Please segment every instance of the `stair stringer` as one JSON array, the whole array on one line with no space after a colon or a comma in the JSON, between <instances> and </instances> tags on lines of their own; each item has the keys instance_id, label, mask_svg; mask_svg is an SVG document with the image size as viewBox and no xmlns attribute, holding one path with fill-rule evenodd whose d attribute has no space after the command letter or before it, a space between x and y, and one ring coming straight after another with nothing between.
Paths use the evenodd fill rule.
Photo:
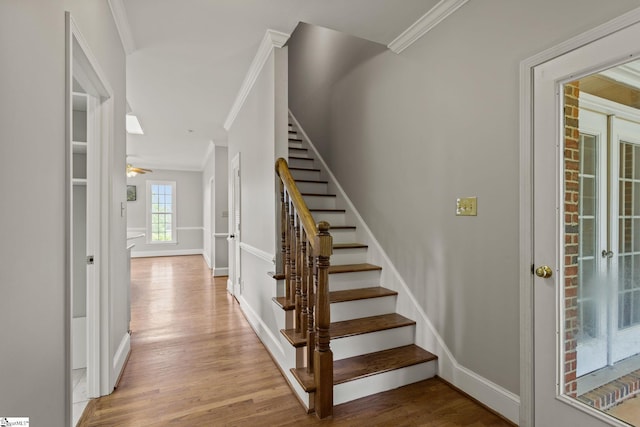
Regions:
<instances>
[{"instance_id":1,"label":"stair stringer","mask_svg":"<svg viewBox=\"0 0 640 427\"><path fill-rule=\"evenodd\" d=\"M458 363L446 344L398 271L357 210L354 205L293 113L289 109L289 114L302 138L315 155L315 159L321 164L323 179L327 180L330 192L337 195L337 206L346 206L347 223L356 226L357 240L368 245L367 262L382 267L380 282L387 288L398 292L396 307L397 313L416 321L415 344L433 353L438 356L437 375L497 412L516 424L519 422L520 397Z\"/></svg>"}]
</instances>

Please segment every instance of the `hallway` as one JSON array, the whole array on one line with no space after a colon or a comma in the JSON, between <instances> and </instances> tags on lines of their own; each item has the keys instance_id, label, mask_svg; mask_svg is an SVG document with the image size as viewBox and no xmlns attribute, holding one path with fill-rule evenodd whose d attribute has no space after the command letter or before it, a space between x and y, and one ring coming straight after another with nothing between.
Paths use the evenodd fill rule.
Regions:
<instances>
[{"instance_id":1,"label":"hallway","mask_svg":"<svg viewBox=\"0 0 640 427\"><path fill-rule=\"evenodd\" d=\"M507 426L511 425L454 390L437 378L338 406L334 410L334 419L321 421L312 415L307 415L244 317L238 303L226 292L226 278L210 278L210 272L201 256L170 257L133 259L131 268L132 336L132 352L117 389L112 395L90 401L80 426L275 426L279 425L296 426L309 425L374 426Z\"/></svg>"}]
</instances>

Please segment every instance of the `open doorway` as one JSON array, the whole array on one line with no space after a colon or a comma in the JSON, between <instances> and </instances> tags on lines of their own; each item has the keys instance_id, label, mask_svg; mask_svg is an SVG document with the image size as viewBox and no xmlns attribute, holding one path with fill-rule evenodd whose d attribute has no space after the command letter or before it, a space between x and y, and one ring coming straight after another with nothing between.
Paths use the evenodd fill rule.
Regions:
<instances>
[{"instance_id":1,"label":"open doorway","mask_svg":"<svg viewBox=\"0 0 640 427\"><path fill-rule=\"evenodd\" d=\"M108 256L109 252L108 225L109 217L108 212L110 187L107 173L110 160L109 152L113 111L112 92L71 15L66 14L67 41L67 133L67 199L69 214L67 256L69 264L68 305L70 346L69 377L72 393L72 426L76 424L89 399L110 393L113 373L109 361Z\"/></svg>"}]
</instances>

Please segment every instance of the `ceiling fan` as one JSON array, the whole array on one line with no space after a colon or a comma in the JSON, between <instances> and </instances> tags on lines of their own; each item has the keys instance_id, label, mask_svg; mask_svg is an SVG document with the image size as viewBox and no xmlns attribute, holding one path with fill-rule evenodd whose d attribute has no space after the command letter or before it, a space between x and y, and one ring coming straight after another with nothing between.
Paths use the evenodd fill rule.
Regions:
<instances>
[{"instance_id":1,"label":"ceiling fan","mask_svg":"<svg viewBox=\"0 0 640 427\"><path fill-rule=\"evenodd\" d=\"M133 177L139 174L143 174L152 172L152 170L143 168L135 167L132 165L128 163L126 166L126 173L127 177Z\"/></svg>"}]
</instances>

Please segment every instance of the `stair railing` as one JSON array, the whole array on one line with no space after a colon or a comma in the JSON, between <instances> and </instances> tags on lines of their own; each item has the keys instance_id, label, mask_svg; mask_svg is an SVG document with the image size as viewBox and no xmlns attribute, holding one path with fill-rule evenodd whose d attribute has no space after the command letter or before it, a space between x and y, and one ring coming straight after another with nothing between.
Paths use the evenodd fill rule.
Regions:
<instances>
[{"instance_id":1,"label":"stair railing","mask_svg":"<svg viewBox=\"0 0 640 427\"><path fill-rule=\"evenodd\" d=\"M294 325L296 333L306 337L306 372L313 373L315 385L315 410L318 418L325 418L332 415L333 403L333 356L330 346L330 311L328 273L332 251L332 237L329 232L330 224L324 221L316 224L291 174L285 159L279 157L275 166L279 181L281 212L281 249L282 259L281 272L285 277L285 299L295 306Z\"/></svg>"}]
</instances>

